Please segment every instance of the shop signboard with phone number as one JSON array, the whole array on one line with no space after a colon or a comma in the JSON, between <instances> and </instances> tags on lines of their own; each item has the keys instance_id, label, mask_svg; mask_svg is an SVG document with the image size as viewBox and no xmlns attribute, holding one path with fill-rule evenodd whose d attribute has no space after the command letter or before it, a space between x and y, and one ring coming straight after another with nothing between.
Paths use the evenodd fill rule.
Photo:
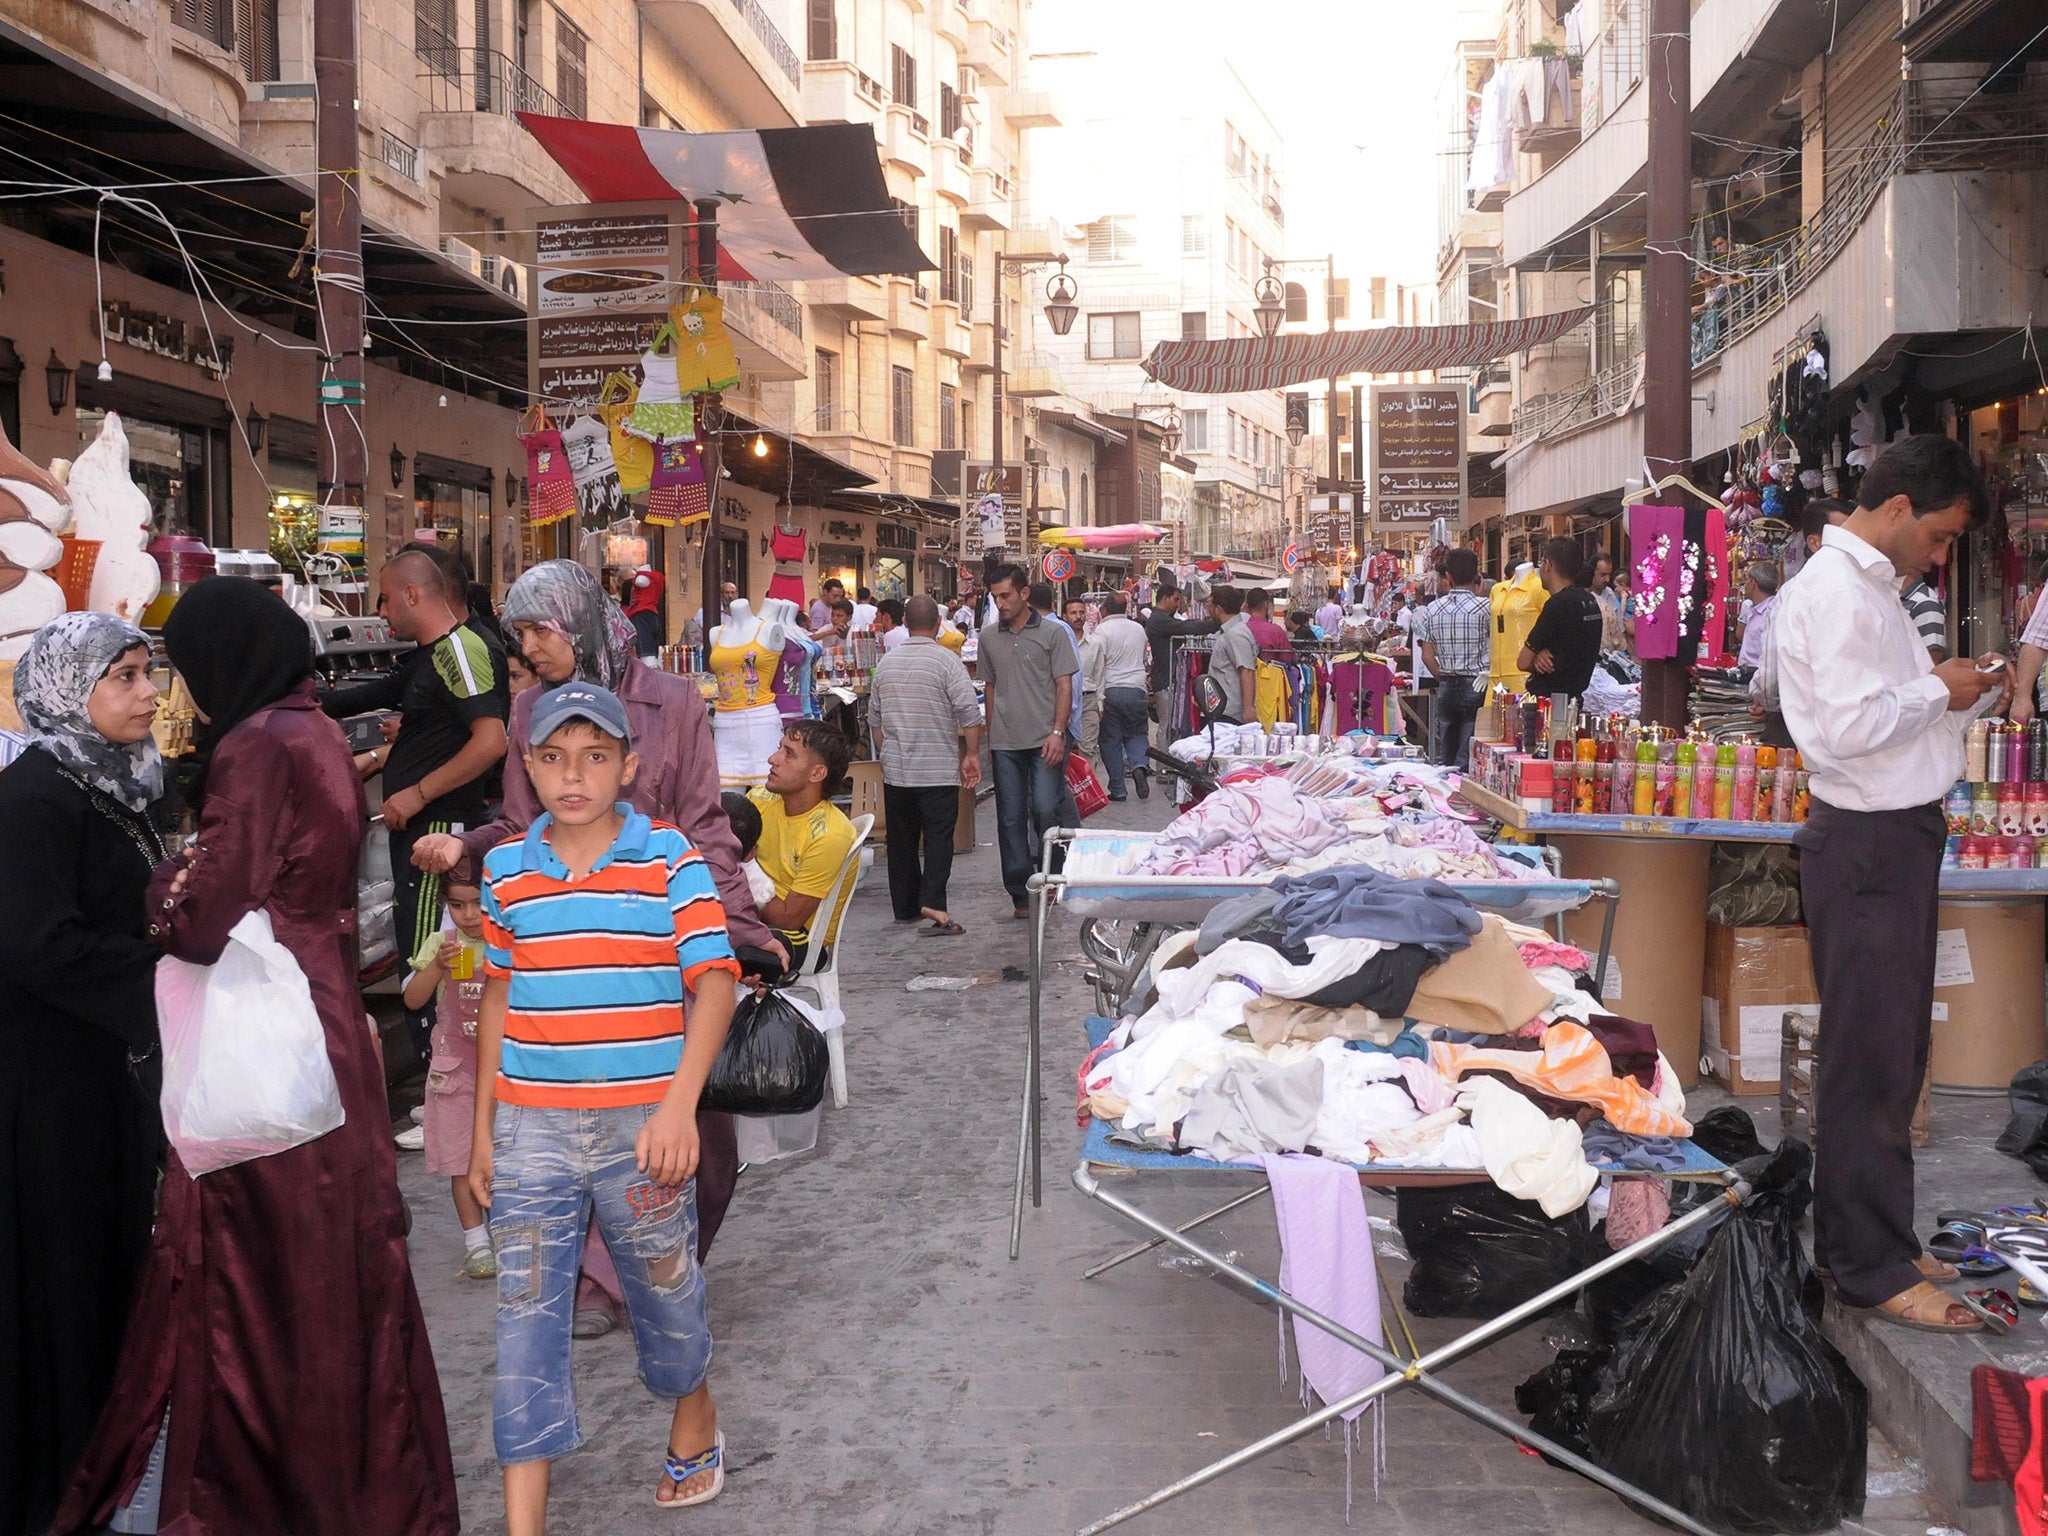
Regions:
<instances>
[{"instance_id":1,"label":"shop signboard with phone number","mask_svg":"<svg viewBox=\"0 0 2048 1536\"><path fill-rule=\"evenodd\" d=\"M1465 392L1458 385L1373 385L1371 393L1371 523L1375 534L1426 530L1438 517L1447 520L1454 529L1464 526L1467 497L1465 429Z\"/></svg>"}]
</instances>

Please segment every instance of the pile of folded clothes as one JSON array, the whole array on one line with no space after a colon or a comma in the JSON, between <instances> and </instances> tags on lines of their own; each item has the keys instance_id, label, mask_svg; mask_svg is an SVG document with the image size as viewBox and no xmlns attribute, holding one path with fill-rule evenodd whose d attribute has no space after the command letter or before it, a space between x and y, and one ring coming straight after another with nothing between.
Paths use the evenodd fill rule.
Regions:
<instances>
[{"instance_id":1,"label":"pile of folded clothes","mask_svg":"<svg viewBox=\"0 0 2048 1536\"><path fill-rule=\"evenodd\" d=\"M1340 868L1287 879L1215 907L1199 929L1172 936L1158 949L1141 1013L1125 1018L1079 1073L1082 1109L1115 1124L1114 1141L1151 1150L1194 1153L1221 1162L1256 1162L1264 1153L1309 1151L1357 1165L1485 1171L1500 1188L1557 1216L1583 1206L1598 1180L1592 1162L1652 1171L1678 1166L1677 1140L1691 1135L1682 1094L1647 1025L1607 1015L1579 984L1587 957L1541 932L1481 912L1439 881L1397 879L1370 868Z\"/></svg>"}]
</instances>

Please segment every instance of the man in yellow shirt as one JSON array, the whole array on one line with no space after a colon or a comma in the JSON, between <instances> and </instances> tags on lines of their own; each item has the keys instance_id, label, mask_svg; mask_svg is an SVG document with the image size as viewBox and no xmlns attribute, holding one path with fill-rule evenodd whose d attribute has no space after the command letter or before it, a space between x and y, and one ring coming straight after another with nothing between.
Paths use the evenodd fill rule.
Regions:
<instances>
[{"instance_id":1,"label":"man in yellow shirt","mask_svg":"<svg viewBox=\"0 0 2048 1536\"><path fill-rule=\"evenodd\" d=\"M759 904L760 916L789 949L791 972L800 968L809 945L811 923L844 866L856 838L853 823L826 798L846 774L851 754L845 735L823 720L791 721L768 762L766 785L748 792L761 815L762 827L756 858L762 870L776 886L774 899Z\"/></svg>"}]
</instances>

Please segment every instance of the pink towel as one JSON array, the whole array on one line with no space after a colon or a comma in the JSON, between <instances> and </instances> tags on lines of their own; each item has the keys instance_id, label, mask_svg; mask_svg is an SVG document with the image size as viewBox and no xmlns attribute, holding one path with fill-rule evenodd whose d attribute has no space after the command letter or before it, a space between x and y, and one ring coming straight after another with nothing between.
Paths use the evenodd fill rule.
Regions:
<instances>
[{"instance_id":1,"label":"pink towel","mask_svg":"<svg viewBox=\"0 0 2048 1536\"><path fill-rule=\"evenodd\" d=\"M1318 1156L1266 1154L1263 1161L1274 1198L1281 1244L1280 1288L1310 1308L1377 1345L1385 1344L1371 1231L1356 1169ZM1307 1406L1311 1392L1325 1404L1343 1401L1379 1380L1386 1372L1378 1362L1305 1320L1294 1318L1295 1347L1302 1371L1302 1400ZM1350 1509L1349 1464L1356 1418L1374 1403L1346 1411L1347 1517ZM1384 1455L1384 1417L1376 1421L1374 1479L1376 1491ZM1282 1373L1285 1378L1285 1313L1281 1313Z\"/></svg>"}]
</instances>

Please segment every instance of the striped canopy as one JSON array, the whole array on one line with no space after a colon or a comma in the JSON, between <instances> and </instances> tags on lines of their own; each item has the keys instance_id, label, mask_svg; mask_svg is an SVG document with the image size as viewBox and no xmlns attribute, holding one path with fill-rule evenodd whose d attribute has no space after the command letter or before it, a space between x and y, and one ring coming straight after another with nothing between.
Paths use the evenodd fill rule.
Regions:
<instances>
[{"instance_id":1,"label":"striped canopy","mask_svg":"<svg viewBox=\"0 0 2048 1536\"><path fill-rule=\"evenodd\" d=\"M1224 394L1278 389L1353 374L1391 374L1483 365L1553 340L1590 320L1592 307L1509 321L1420 327L1386 327L1329 333L1161 342L1142 364L1147 374L1169 388L1195 394Z\"/></svg>"}]
</instances>

